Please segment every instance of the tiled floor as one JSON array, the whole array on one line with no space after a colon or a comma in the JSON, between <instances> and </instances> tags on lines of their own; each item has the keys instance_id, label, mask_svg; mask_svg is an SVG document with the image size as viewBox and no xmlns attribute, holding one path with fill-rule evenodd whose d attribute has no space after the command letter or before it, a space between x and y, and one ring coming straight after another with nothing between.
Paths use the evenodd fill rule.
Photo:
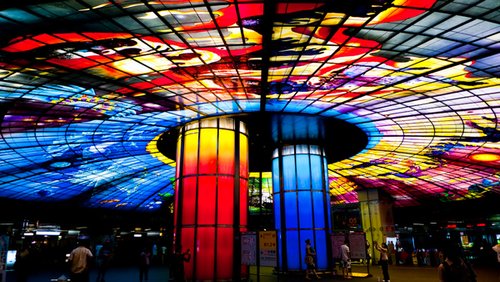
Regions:
<instances>
[{"instance_id":1,"label":"tiled floor","mask_svg":"<svg viewBox=\"0 0 500 282\"><path fill-rule=\"evenodd\" d=\"M417 282L438 281L436 268L430 267L395 266L390 266L391 282ZM303 273L288 276L273 274L272 269L266 268L260 268L260 276L256 275L257 269L253 267L250 271L251 275L246 281L261 282L288 281L305 281ZM139 282L139 269L132 267L115 267L110 269L107 275L106 282ZM377 266L370 266L369 270L370 276L368 273L366 266L353 266L353 271L361 276L367 276L369 277L356 277L348 281L357 282L377 282L381 275L381 269ZM500 282L500 264L495 267L476 267L475 269L478 275L478 282ZM152 266L148 282L165 282L169 281L169 269L165 266ZM54 279L65 273L58 271L44 271L35 273L29 277L28 282L49 282ZM330 273L322 273L320 281L347 281L337 276L334 276ZM15 276L13 271L7 272L6 282L15 282ZM92 270L89 282L96 282L96 271Z\"/></svg>"}]
</instances>

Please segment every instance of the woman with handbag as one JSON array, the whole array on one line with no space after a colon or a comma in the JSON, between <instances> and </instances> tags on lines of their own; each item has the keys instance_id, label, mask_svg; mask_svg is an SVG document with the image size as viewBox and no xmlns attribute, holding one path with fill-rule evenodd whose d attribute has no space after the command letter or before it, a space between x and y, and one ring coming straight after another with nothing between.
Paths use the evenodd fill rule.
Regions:
<instances>
[{"instance_id":1,"label":"woman with handbag","mask_svg":"<svg viewBox=\"0 0 500 282\"><path fill-rule=\"evenodd\" d=\"M310 239L305 240L306 246L306 254L305 258L306 268L306 277L304 277L308 280L312 280L311 279L310 275L314 275L318 280L320 278L316 271L316 267L315 262L316 252L314 248L312 247Z\"/></svg>"}]
</instances>

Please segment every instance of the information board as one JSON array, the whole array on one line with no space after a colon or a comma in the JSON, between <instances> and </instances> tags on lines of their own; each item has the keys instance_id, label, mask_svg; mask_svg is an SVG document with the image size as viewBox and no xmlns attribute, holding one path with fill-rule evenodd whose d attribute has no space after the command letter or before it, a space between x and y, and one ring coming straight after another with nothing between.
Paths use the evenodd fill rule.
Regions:
<instances>
[{"instance_id":1,"label":"information board","mask_svg":"<svg viewBox=\"0 0 500 282\"><path fill-rule=\"evenodd\" d=\"M366 245L365 234L363 233L350 233L349 236L349 244L351 256L351 259L366 259Z\"/></svg>"},{"instance_id":2,"label":"information board","mask_svg":"<svg viewBox=\"0 0 500 282\"><path fill-rule=\"evenodd\" d=\"M273 266L273 267L277 266L277 250L276 235L276 231L259 231L259 251L260 265L263 266Z\"/></svg>"},{"instance_id":3,"label":"information board","mask_svg":"<svg viewBox=\"0 0 500 282\"><path fill-rule=\"evenodd\" d=\"M352 233L346 234L341 233L337 234L331 234L332 250L332 257L335 259L341 259L341 246L344 242L346 238L349 240L349 247L350 251L351 259L366 259L366 252L365 233Z\"/></svg>"},{"instance_id":4,"label":"information board","mask_svg":"<svg viewBox=\"0 0 500 282\"><path fill-rule=\"evenodd\" d=\"M341 246L344 242L346 237L345 234L341 234L343 233L339 234L335 234L331 235L332 249L332 255L334 259L340 259L341 257Z\"/></svg>"},{"instance_id":5,"label":"information board","mask_svg":"<svg viewBox=\"0 0 500 282\"><path fill-rule=\"evenodd\" d=\"M241 263L244 265L255 265L257 264L256 260L257 244L257 236L256 232L250 232L242 234L241 239Z\"/></svg>"}]
</instances>

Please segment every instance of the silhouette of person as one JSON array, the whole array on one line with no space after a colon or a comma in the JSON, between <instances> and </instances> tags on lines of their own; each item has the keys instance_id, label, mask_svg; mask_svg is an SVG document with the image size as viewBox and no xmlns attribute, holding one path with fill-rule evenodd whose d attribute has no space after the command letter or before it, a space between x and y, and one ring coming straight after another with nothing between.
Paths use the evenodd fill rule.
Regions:
<instances>
[{"instance_id":1,"label":"silhouette of person","mask_svg":"<svg viewBox=\"0 0 500 282\"><path fill-rule=\"evenodd\" d=\"M145 247L141 249L139 260L139 278L140 282L147 281L148 281L149 277L149 273L151 258L151 252Z\"/></svg>"},{"instance_id":2,"label":"silhouette of person","mask_svg":"<svg viewBox=\"0 0 500 282\"><path fill-rule=\"evenodd\" d=\"M442 263L438 267L438 274L440 282L461 282L476 281L476 274L470 265L461 253L460 247L458 245L448 242L447 242L443 250L443 259Z\"/></svg>"},{"instance_id":3,"label":"silhouette of person","mask_svg":"<svg viewBox=\"0 0 500 282\"><path fill-rule=\"evenodd\" d=\"M30 258L30 254L29 245L25 244L23 244L23 245L16 253L16 260L14 265L14 269L16 274L16 282L27 282L28 280L28 276L30 268L29 262Z\"/></svg>"},{"instance_id":4,"label":"silhouette of person","mask_svg":"<svg viewBox=\"0 0 500 282\"><path fill-rule=\"evenodd\" d=\"M112 257L112 251L111 242L109 241L105 241L103 245L99 250L96 261L97 269L97 277L96 281L99 282L105 282L105 278L107 270L109 269L111 257Z\"/></svg>"},{"instance_id":5,"label":"silhouette of person","mask_svg":"<svg viewBox=\"0 0 500 282\"><path fill-rule=\"evenodd\" d=\"M182 250L181 246L177 246L176 250L175 250L173 262L172 267L172 269L171 269L174 274L174 281L185 281L184 274L184 264L185 262L189 262L191 258L191 253L189 248L184 252L182 252Z\"/></svg>"}]
</instances>

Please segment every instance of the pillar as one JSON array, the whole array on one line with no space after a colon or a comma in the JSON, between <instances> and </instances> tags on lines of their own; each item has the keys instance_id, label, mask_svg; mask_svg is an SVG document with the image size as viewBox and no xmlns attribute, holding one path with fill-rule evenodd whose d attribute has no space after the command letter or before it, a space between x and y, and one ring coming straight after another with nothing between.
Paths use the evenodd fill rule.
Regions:
<instances>
[{"instance_id":1,"label":"pillar","mask_svg":"<svg viewBox=\"0 0 500 282\"><path fill-rule=\"evenodd\" d=\"M317 268L322 269L329 269L331 255L330 232L331 228L330 211L330 203L328 185L327 161L322 144L322 129L320 119L295 116L280 116L273 119L274 141L276 145L272 158L273 190L275 222L278 238L278 266L283 271L302 271L306 269L305 260L305 240L310 239L317 252Z\"/></svg>"},{"instance_id":2,"label":"pillar","mask_svg":"<svg viewBox=\"0 0 500 282\"><path fill-rule=\"evenodd\" d=\"M386 238L395 236L394 221L392 211L392 200L389 196L383 195L378 189L370 189L366 190L358 190L357 192L360 205L361 217L363 230L366 234L366 239L370 244L370 250L368 250L372 258L379 258L378 252L374 252L374 243L375 241L379 243L386 242Z\"/></svg>"},{"instance_id":3,"label":"pillar","mask_svg":"<svg viewBox=\"0 0 500 282\"><path fill-rule=\"evenodd\" d=\"M246 231L247 217L248 151L248 140L245 125L241 122L228 118L206 119L187 124L180 130L177 149L177 171L175 207L175 244L181 246L182 250L191 249L192 255L191 261L185 264L185 276L187 280L231 281L240 280L241 261L240 254L240 232Z\"/></svg>"}]
</instances>

